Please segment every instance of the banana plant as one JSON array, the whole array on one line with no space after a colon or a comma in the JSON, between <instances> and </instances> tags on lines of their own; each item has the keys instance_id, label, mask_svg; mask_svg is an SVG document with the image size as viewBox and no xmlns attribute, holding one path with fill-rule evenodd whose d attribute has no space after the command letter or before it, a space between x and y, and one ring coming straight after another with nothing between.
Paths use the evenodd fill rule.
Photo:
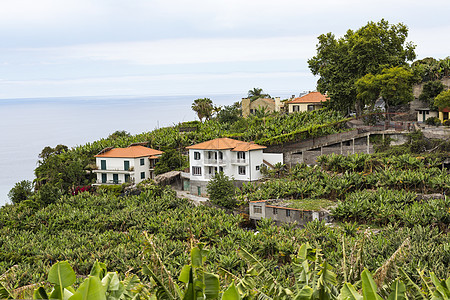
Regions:
<instances>
[{"instance_id":1,"label":"banana plant","mask_svg":"<svg viewBox=\"0 0 450 300\"><path fill-rule=\"evenodd\" d=\"M146 293L141 293L143 287L136 275L129 276L125 280L120 281L117 272L107 272L105 263L94 262L90 275L81 283L76 290L73 286L77 279L74 271L67 261L56 262L50 269L48 276L48 282L53 284L53 289L48 293L42 286L35 290L33 294L33 299L48 299L71 300L118 300L135 299L138 295L141 299L145 299Z\"/></svg>"}]
</instances>

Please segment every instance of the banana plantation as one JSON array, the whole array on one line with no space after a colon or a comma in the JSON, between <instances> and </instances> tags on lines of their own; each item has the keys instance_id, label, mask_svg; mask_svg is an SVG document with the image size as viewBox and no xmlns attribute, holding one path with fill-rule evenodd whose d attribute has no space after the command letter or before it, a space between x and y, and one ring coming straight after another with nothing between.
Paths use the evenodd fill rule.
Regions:
<instances>
[{"instance_id":1,"label":"banana plantation","mask_svg":"<svg viewBox=\"0 0 450 300\"><path fill-rule=\"evenodd\" d=\"M147 142L154 149L182 149L189 145L224 136L268 145L344 131L343 117L334 111L319 110L312 112L241 119L233 123L222 123L214 119L204 122L188 122L134 136L122 135L101 140L46 157L36 168L36 184L43 184L35 199L44 198L44 187L50 185L60 193L54 200L39 205L33 198L0 208L0 298L11 299L247 299L448 299L450 295L450 197L450 176L441 164L448 154L442 156L403 154L399 155L357 154L346 157L334 155L320 157L317 166L298 165L267 172L267 177L262 182L246 184L235 193L243 208L252 200L277 199L291 200L301 206L302 201L322 203L329 209L334 221L332 225L317 221L310 222L303 228L287 223L277 226L265 218L252 226L245 213L233 214L216 207L194 205L186 199L179 199L172 189L151 183L140 185L138 195L122 195L113 189L80 189L73 195L67 192L74 186L89 184L85 175L94 155L105 147L125 147L133 143Z\"/></svg>"}]
</instances>

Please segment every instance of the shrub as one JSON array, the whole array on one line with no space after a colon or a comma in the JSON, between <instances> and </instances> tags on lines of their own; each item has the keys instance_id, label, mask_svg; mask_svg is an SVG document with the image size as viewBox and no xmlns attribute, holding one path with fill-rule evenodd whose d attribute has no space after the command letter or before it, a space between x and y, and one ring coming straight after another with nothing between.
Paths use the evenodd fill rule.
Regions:
<instances>
[{"instance_id":1,"label":"shrub","mask_svg":"<svg viewBox=\"0 0 450 300\"><path fill-rule=\"evenodd\" d=\"M8 196L10 200L11 200L13 204L16 204L25 200L31 196L32 194L32 183L26 179L15 184L13 188L9 191Z\"/></svg>"},{"instance_id":2,"label":"shrub","mask_svg":"<svg viewBox=\"0 0 450 300\"><path fill-rule=\"evenodd\" d=\"M207 186L207 191L209 195L211 203L218 205L228 208L236 207L235 190L233 180L226 175L222 172L218 172L209 182Z\"/></svg>"},{"instance_id":3,"label":"shrub","mask_svg":"<svg viewBox=\"0 0 450 300\"><path fill-rule=\"evenodd\" d=\"M446 120L443 122L444 127L445 126L450 126L450 119Z\"/></svg>"},{"instance_id":4,"label":"shrub","mask_svg":"<svg viewBox=\"0 0 450 300\"><path fill-rule=\"evenodd\" d=\"M441 125L441 122L439 118L435 117L431 117L427 119L426 118L425 124L433 126L437 126Z\"/></svg>"}]
</instances>

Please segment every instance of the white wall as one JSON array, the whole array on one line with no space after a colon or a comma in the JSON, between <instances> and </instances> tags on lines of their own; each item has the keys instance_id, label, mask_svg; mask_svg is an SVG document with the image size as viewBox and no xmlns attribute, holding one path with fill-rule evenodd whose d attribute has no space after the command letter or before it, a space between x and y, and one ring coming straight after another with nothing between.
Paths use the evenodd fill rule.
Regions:
<instances>
[{"instance_id":1,"label":"white wall","mask_svg":"<svg viewBox=\"0 0 450 300\"><path fill-rule=\"evenodd\" d=\"M436 111L429 111L429 113L425 115L425 120L431 117L438 117L438 112ZM418 111L417 114L417 121L419 122L423 122L423 115L422 111Z\"/></svg>"},{"instance_id":2,"label":"white wall","mask_svg":"<svg viewBox=\"0 0 450 300\"><path fill-rule=\"evenodd\" d=\"M144 160L144 165L141 166L140 163L141 158L122 158L100 157L96 157L96 163L98 167L97 174L97 182L101 182L102 178L102 173L107 173L107 181L113 181L113 174L118 174L119 179L119 183L125 183L125 173L130 175L131 180L135 183L139 183L144 180L150 178L150 162L148 157L142 157ZM127 172L124 168L124 161L129 161L129 167L134 169L134 171ZM105 172L102 172L101 167L101 163L102 159L106 161L106 168ZM141 180L141 172L145 172L145 178Z\"/></svg>"},{"instance_id":3,"label":"white wall","mask_svg":"<svg viewBox=\"0 0 450 300\"><path fill-rule=\"evenodd\" d=\"M217 171L220 171L219 167L222 166L224 170L224 174L237 180L244 181L257 180L261 178L260 170L256 170L256 167L262 165L263 155L262 150L254 150L249 152L245 152L246 163L238 164L234 163L237 159L238 152L227 150L220 150L223 154L223 164L217 164ZM190 177L192 181L210 181L209 172L209 166L215 166L211 165L205 166L205 159L209 150L205 150L189 149L190 173ZM194 166L202 168L202 175L193 175L192 168ZM239 175L239 166L245 167L245 175ZM200 160L194 160L194 152L200 152ZM214 152L217 150L210 150Z\"/></svg>"},{"instance_id":4,"label":"white wall","mask_svg":"<svg viewBox=\"0 0 450 300\"><path fill-rule=\"evenodd\" d=\"M283 153L263 153L263 159L272 165L274 165L279 162L283 164Z\"/></svg>"}]
</instances>

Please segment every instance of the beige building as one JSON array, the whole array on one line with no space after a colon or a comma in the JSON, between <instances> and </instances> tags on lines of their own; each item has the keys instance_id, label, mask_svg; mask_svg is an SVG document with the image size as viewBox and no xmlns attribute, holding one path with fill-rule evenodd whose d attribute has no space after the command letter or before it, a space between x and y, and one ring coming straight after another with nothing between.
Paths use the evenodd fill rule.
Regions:
<instances>
[{"instance_id":1,"label":"beige building","mask_svg":"<svg viewBox=\"0 0 450 300\"><path fill-rule=\"evenodd\" d=\"M319 92L311 92L301 97L296 98L288 102L287 101L288 109L288 113L299 112L310 111L319 109L323 107L323 102L324 102L329 98Z\"/></svg>"},{"instance_id":2,"label":"beige building","mask_svg":"<svg viewBox=\"0 0 450 300\"><path fill-rule=\"evenodd\" d=\"M257 109L258 110L264 109L267 112L279 112L282 106L281 102L280 97L275 97L274 99L270 98L259 98L253 101L252 102L250 98L243 98L241 103L242 113L243 117L247 117L251 114L255 114Z\"/></svg>"}]
</instances>

